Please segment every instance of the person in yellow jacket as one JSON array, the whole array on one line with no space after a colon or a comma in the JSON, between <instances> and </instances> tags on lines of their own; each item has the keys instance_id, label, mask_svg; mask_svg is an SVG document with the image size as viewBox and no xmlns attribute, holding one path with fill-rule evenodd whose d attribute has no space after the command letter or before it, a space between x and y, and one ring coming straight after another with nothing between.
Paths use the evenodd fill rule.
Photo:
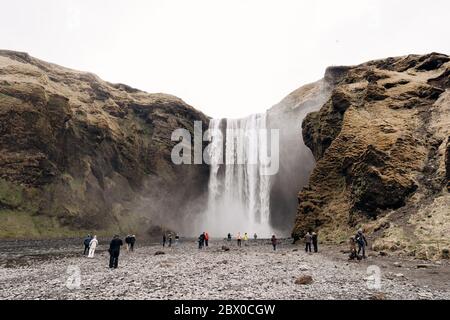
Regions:
<instances>
[{"instance_id":1,"label":"person in yellow jacket","mask_svg":"<svg viewBox=\"0 0 450 320\"><path fill-rule=\"evenodd\" d=\"M249 239L248 234L249 233L245 233L243 237L245 247L246 245L247 247L247 243Z\"/></svg>"}]
</instances>

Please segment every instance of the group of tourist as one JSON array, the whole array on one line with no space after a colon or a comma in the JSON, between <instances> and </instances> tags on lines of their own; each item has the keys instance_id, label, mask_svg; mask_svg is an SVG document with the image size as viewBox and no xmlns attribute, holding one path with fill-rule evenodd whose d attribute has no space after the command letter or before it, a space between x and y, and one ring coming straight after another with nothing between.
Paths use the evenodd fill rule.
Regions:
<instances>
[{"instance_id":1,"label":"group of tourist","mask_svg":"<svg viewBox=\"0 0 450 320\"><path fill-rule=\"evenodd\" d=\"M365 249L368 244L362 229L359 229L355 236L350 237L349 243L350 251L349 260L360 260L366 258L366 254ZM118 235L115 235L111 241L109 248L110 259L109 268L117 268L120 253L120 249L123 245L123 242ZM318 236L316 232L307 232L304 238L305 246L305 252L309 253L318 252ZM84 252L83 254L88 256L88 258L94 258L95 251L99 243L96 235L93 236L89 235L84 239ZM198 248L201 249L208 247L209 243L209 236L208 232L203 232L198 239ZM133 252L136 241L136 235L127 235L125 239L127 251ZM242 247L242 240L245 244L249 239L247 232L242 237L239 231L236 237L238 247ZM172 247L172 233L167 234L164 232L162 244L164 248L168 241L168 247ZM273 234L270 241L274 251L276 251L278 243L278 239ZM175 244L178 244L180 238L177 233L175 236ZM227 236L228 241L233 240L230 232ZM255 232L253 239L257 240L258 236ZM294 244L300 238L298 237L294 237Z\"/></svg>"},{"instance_id":2,"label":"group of tourist","mask_svg":"<svg viewBox=\"0 0 450 320\"><path fill-rule=\"evenodd\" d=\"M110 259L109 268L118 268L118 261L120 253L120 249L123 245L123 242L118 235L115 235L111 241L108 251L110 255ZM94 258L95 252L99 242L96 235L93 236L89 235L83 240L84 246L84 255L87 254L88 258ZM133 252L136 241L136 235L127 235L125 238L125 242L127 246L127 251Z\"/></svg>"},{"instance_id":3,"label":"group of tourist","mask_svg":"<svg viewBox=\"0 0 450 320\"><path fill-rule=\"evenodd\" d=\"M168 243L168 247L172 247L173 240L173 236L172 233L169 233L167 236L166 233L163 233L162 244L164 248ZM180 238L178 234L176 234L174 238L175 238L175 245L178 245Z\"/></svg>"}]
</instances>

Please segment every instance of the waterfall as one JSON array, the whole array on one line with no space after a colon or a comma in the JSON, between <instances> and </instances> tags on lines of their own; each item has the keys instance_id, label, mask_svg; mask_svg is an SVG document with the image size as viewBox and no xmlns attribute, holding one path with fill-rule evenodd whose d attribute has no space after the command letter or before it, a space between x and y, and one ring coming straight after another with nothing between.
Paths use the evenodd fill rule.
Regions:
<instances>
[{"instance_id":1,"label":"waterfall","mask_svg":"<svg viewBox=\"0 0 450 320\"><path fill-rule=\"evenodd\" d=\"M271 236L270 219L270 200L271 176L264 174L269 148L269 141L266 128L266 114L256 114L242 119L214 119L210 121L209 129L211 142L208 152L210 164L210 170L208 202L208 208L203 220L203 227L212 235L218 237L224 237L230 232L233 236L239 232L243 235L246 231L251 237L255 232L261 237L267 237Z\"/></svg>"}]
</instances>

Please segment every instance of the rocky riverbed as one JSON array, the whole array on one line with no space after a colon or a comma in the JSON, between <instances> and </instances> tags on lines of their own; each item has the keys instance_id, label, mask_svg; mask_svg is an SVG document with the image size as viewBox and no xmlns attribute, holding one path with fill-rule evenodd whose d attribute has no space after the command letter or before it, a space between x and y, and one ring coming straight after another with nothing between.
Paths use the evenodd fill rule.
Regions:
<instances>
[{"instance_id":1,"label":"rocky riverbed","mask_svg":"<svg viewBox=\"0 0 450 320\"><path fill-rule=\"evenodd\" d=\"M27 241L5 242L0 245L0 299L292 299L450 299L450 270L448 261L430 262L387 256L381 257L373 253L363 262L348 262L346 254L337 247L322 247L319 254L306 254L301 245L293 245L286 240L280 244L275 253L267 240L250 241L240 249L235 243L219 240L211 241L210 247L199 251L194 240L184 240L177 246L163 249L159 244L148 243L137 247L133 254L122 250L118 270L109 270L108 265L107 243L102 241L94 259L88 259L82 255L78 240L59 241ZM229 246L229 251L222 250L222 246ZM375 281L379 270L380 282ZM154 255L162 250L164 254Z\"/></svg>"}]
</instances>

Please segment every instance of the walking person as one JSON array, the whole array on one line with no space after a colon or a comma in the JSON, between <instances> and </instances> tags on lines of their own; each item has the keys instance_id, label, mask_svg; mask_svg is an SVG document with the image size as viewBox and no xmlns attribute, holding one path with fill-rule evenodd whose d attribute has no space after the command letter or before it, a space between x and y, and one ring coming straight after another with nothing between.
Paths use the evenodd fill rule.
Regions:
<instances>
[{"instance_id":1,"label":"walking person","mask_svg":"<svg viewBox=\"0 0 450 320\"><path fill-rule=\"evenodd\" d=\"M126 247L127 253L130 249L131 239L131 235L127 235L125 238Z\"/></svg>"},{"instance_id":2,"label":"walking person","mask_svg":"<svg viewBox=\"0 0 450 320\"><path fill-rule=\"evenodd\" d=\"M313 248L315 253L318 253L318 236L316 232L313 232L312 235L312 240Z\"/></svg>"},{"instance_id":3,"label":"walking person","mask_svg":"<svg viewBox=\"0 0 450 320\"><path fill-rule=\"evenodd\" d=\"M110 259L109 268L114 268L115 270L118 266L118 262L120 253L120 249L123 244L123 242L119 237L118 235L115 235L110 243L109 251L110 255Z\"/></svg>"},{"instance_id":4,"label":"walking person","mask_svg":"<svg viewBox=\"0 0 450 320\"><path fill-rule=\"evenodd\" d=\"M94 258L95 251L98 244L97 236L95 234L93 238L90 242L89 249L88 259L89 258Z\"/></svg>"},{"instance_id":5,"label":"walking person","mask_svg":"<svg viewBox=\"0 0 450 320\"><path fill-rule=\"evenodd\" d=\"M237 237L237 243L238 247L241 247L242 245L242 241L241 237L240 232L238 232Z\"/></svg>"},{"instance_id":6,"label":"walking person","mask_svg":"<svg viewBox=\"0 0 450 320\"><path fill-rule=\"evenodd\" d=\"M205 246L208 247L209 238L209 234L206 232L204 233L205 237Z\"/></svg>"},{"instance_id":7,"label":"walking person","mask_svg":"<svg viewBox=\"0 0 450 320\"><path fill-rule=\"evenodd\" d=\"M368 244L365 236L363 233L362 229L359 229L355 237L355 239L358 245L358 254L359 256L362 250L362 258L366 260L365 249Z\"/></svg>"},{"instance_id":8,"label":"walking person","mask_svg":"<svg viewBox=\"0 0 450 320\"><path fill-rule=\"evenodd\" d=\"M305 250L306 252L310 252L311 254L311 249L312 237L310 233L311 232L307 232L307 234L305 236Z\"/></svg>"},{"instance_id":9,"label":"walking person","mask_svg":"<svg viewBox=\"0 0 450 320\"><path fill-rule=\"evenodd\" d=\"M90 241L91 243L92 237L90 234L84 239L84 251L83 255L87 255L89 251Z\"/></svg>"},{"instance_id":10,"label":"walking person","mask_svg":"<svg viewBox=\"0 0 450 320\"><path fill-rule=\"evenodd\" d=\"M277 243L277 239L275 235L272 235L271 241L273 248L274 251L276 251Z\"/></svg>"},{"instance_id":11,"label":"walking person","mask_svg":"<svg viewBox=\"0 0 450 320\"><path fill-rule=\"evenodd\" d=\"M134 252L134 248L136 241L136 237L135 235L131 235L130 240L130 248L131 252Z\"/></svg>"},{"instance_id":12,"label":"walking person","mask_svg":"<svg viewBox=\"0 0 450 320\"><path fill-rule=\"evenodd\" d=\"M166 244L166 235L164 232L163 237L163 239L162 242L164 248Z\"/></svg>"}]
</instances>

